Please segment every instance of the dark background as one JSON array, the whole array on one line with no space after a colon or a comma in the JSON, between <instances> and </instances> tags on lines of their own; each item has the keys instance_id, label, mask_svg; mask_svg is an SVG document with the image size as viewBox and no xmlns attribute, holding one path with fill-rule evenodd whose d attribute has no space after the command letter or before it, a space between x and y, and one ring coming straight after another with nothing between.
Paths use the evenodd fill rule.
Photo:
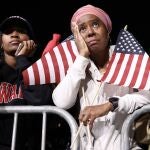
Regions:
<instances>
[{"instance_id":1,"label":"dark background","mask_svg":"<svg viewBox=\"0 0 150 150\"><path fill-rule=\"evenodd\" d=\"M132 0L117 0L119 1L111 0L39 0L35 1L31 0L23 0L17 1L13 0L9 1L7 0L3 0L3 5L1 5L0 14L0 21L12 15L19 15L26 18L33 26L37 39L41 46L41 51L43 50L47 43L52 37L53 33L57 33L61 34L61 40L65 39L67 36L71 35L70 26L70 20L72 16L76 9L84 5L88 4L92 4L99 7L103 9L108 13L111 18L113 24L112 39L112 43L115 44L117 36L120 30L126 25L128 25L128 30L133 33L136 38L141 44L144 47L145 51L150 51L149 35L150 33L149 8L148 1Z\"/></svg>"},{"instance_id":2,"label":"dark background","mask_svg":"<svg viewBox=\"0 0 150 150\"><path fill-rule=\"evenodd\" d=\"M36 36L41 48L39 52L42 52L48 41L51 40L53 33L57 33L61 34L61 40L64 40L67 36L71 35L70 26L70 20L74 12L80 7L87 4L92 4L105 10L109 15L111 19L113 24L112 39L112 43L115 44L119 31L126 25L128 25L128 29L136 38L141 44L148 53L150 53L150 44L149 40L150 30L150 16L148 0L143 1L139 0L98 0L39 0L35 1L31 0L22 0L18 1L14 0L1 0L0 11L0 22L7 17L14 15L19 15L27 19L33 26ZM61 147L61 150L63 149L62 146L66 146L68 144L67 141L69 141L69 128L66 128L67 125L59 117L58 119L55 117L51 124L49 127L51 132L48 134L50 141L53 141L48 145L51 145L52 149L55 150ZM56 123L61 124L61 128L59 130ZM59 120L59 122L56 121Z\"/></svg>"}]
</instances>

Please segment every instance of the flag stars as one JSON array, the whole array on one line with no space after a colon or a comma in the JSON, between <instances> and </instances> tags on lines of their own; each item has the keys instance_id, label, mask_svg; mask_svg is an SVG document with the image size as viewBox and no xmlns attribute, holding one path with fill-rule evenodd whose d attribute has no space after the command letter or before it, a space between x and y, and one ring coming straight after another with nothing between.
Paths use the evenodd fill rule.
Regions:
<instances>
[{"instance_id":1,"label":"flag stars","mask_svg":"<svg viewBox=\"0 0 150 150\"><path fill-rule=\"evenodd\" d=\"M132 34L127 31L124 31L120 33L119 39L117 39L116 49L114 49L118 52L127 53L125 52L130 53L135 53L133 54L143 53L144 51L142 47L134 37Z\"/></svg>"},{"instance_id":2,"label":"flag stars","mask_svg":"<svg viewBox=\"0 0 150 150\"><path fill-rule=\"evenodd\" d=\"M132 44L128 44L131 46L132 46Z\"/></svg>"}]
</instances>

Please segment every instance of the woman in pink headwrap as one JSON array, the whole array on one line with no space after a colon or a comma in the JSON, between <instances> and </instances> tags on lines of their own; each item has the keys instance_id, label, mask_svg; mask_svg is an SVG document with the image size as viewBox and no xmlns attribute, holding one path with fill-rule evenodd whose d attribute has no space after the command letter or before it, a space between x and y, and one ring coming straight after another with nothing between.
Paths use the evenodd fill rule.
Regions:
<instances>
[{"instance_id":1,"label":"woman in pink headwrap","mask_svg":"<svg viewBox=\"0 0 150 150\"><path fill-rule=\"evenodd\" d=\"M80 140L80 150L85 150L89 149L98 150L121 150L120 145L121 131L122 125L127 115L135 110L140 106L149 103L150 95L149 91L142 91L134 93L132 88L119 86L105 83L104 82L100 83L99 81L103 75L105 71L110 57L111 57L114 47L110 45L110 35L112 28L112 24L110 19L107 13L101 9L91 5L87 5L78 9L74 14L71 20L71 27L79 53L74 63L69 69L66 76L58 85L55 89L53 93L53 100L56 106L66 109L68 109L75 104L77 99L77 95L79 95L81 110L79 115L79 119L81 123ZM136 149L136 145L134 148Z\"/></svg>"}]
</instances>

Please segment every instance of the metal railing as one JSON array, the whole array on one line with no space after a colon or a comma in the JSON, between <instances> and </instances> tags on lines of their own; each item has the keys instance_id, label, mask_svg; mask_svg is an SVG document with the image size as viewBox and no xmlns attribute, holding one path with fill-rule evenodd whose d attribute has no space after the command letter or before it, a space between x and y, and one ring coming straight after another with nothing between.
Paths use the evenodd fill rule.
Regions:
<instances>
[{"instance_id":1,"label":"metal railing","mask_svg":"<svg viewBox=\"0 0 150 150\"><path fill-rule=\"evenodd\" d=\"M0 114L7 113L13 113L14 115L13 133L12 136L11 150L15 150L16 136L17 130L18 114L21 113L41 113L43 118L42 119L42 135L41 146L41 150L45 150L46 131L46 125L47 117L47 113L55 114L63 118L68 124L70 128L71 132L71 140L72 142L76 134L78 127L76 121L70 113L62 109L55 106L1 106L0 109ZM77 150L79 145L79 139L77 139L75 144L73 150Z\"/></svg>"},{"instance_id":2,"label":"metal railing","mask_svg":"<svg viewBox=\"0 0 150 150\"><path fill-rule=\"evenodd\" d=\"M129 135L131 127L136 119L142 115L148 113L150 113L150 104L148 105L146 105L135 111L127 117L123 125L121 133L122 133L121 136L121 150L130 150L130 146Z\"/></svg>"}]
</instances>

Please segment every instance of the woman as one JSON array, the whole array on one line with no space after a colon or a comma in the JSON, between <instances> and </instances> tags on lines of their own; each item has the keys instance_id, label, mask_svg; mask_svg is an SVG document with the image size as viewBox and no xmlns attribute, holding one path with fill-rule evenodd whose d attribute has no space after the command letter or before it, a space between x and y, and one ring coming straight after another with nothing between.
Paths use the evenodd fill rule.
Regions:
<instances>
[{"instance_id":1,"label":"woman","mask_svg":"<svg viewBox=\"0 0 150 150\"><path fill-rule=\"evenodd\" d=\"M72 107L75 103L77 99L77 95L79 94L81 109L79 116L79 121L85 125L82 129L80 133L80 150L84 150L89 147L88 143L90 143L90 148L93 148L95 150L120 150L120 137L122 125L127 115L143 105L150 103L150 93L146 91L133 92L133 88L125 87L104 83L99 82L105 71L110 57L111 57L114 47L110 45L110 35L112 28L112 24L110 18L106 12L101 9L91 5L87 5L78 9L74 14L71 20L71 28L74 35L79 54L73 64L69 69L66 76L58 85L53 92L53 100L56 106L66 109ZM86 127L89 126L91 130L91 134L90 136ZM132 145L131 148L137 148Z\"/></svg>"},{"instance_id":2,"label":"woman","mask_svg":"<svg viewBox=\"0 0 150 150\"><path fill-rule=\"evenodd\" d=\"M1 49L0 70L0 106L28 105L47 105L51 104L51 100L52 86L48 85L24 86L21 73L23 69L27 68L30 65L35 61L35 57L37 46L34 41L34 37L33 30L30 23L25 19L19 16L10 16L3 21L0 26ZM40 138L41 132L41 120L36 117L27 116L19 114L19 120L17 134L16 146L16 150L25 150L29 149L32 150L36 150L40 149L41 137ZM12 134L13 116L10 114L4 115L0 114L0 150L10 150L11 144Z\"/></svg>"}]
</instances>

